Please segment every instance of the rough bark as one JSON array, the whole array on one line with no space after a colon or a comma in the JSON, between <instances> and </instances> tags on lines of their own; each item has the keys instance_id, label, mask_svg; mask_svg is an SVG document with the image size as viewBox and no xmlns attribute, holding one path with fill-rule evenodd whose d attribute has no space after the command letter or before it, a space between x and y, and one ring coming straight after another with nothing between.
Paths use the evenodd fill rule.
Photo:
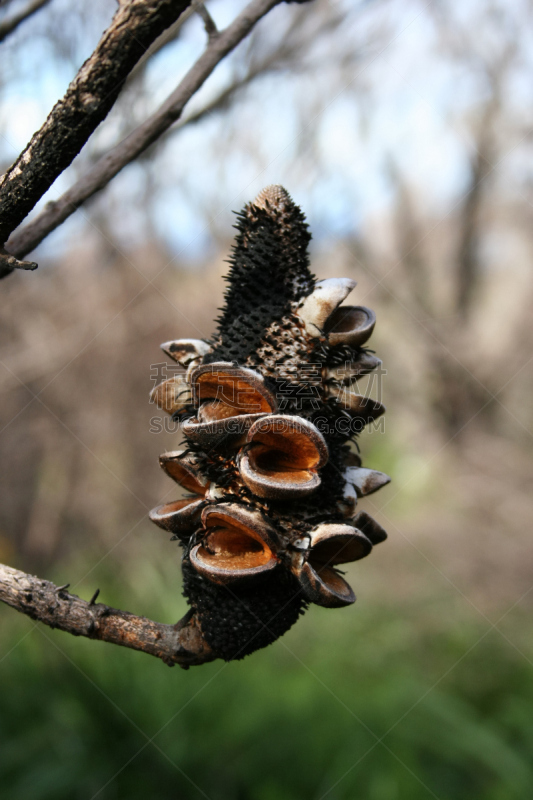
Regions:
<instances>
[{"instance_id":1,"label":"rough bark","mask_svg":"<svg viewBox=\"0 0 533 800\"><path fill-rule=\"evenodd\" d=\"M157 657L170 666L178 665L185 669L213 660L214 656L203 639L195 618L189 613L175 625L163 624L94 602L95 598L88 602L68 592L66 587L59 587L50 582L0 564L0 600L20 612L52 628L56 628L75 635L103 641L141 651Z\"/></svg>"},{"instance_id":2,"label":"rough bark","mask_svg":"<svg viewBox=\"0 0 533 800\"><path fill-rule=\"evenodd\" d=\"M9 252L20 258L33 250L49 233L60 225L81 205L94 194L106 186L109 181L128 164L136 158L164 133L175 122L179 119L188 100L196 93L223 58L245 38L260 19L282 0L253 0L227 28L220 32L212 32L206 49L173 92L155 113L98 161L90 170L56 201L49 203L39 215L10 238L7 244Z\"/></svg>"},{"instance_id":3,"label":"rough bark","mask_svg":"<svg viewBox=\"0 0 533 800\"><path fill-rule=\"evenodd\" d=\"M158 36L176 20L192 0L122 0L109 28L105 31L94 52L81 68L62 99L55 105L44 124L0 181L0 244L6 241L9 235L23 220L59 175L73 160L100 122L104 119L115 102L125 80L135 65Z\"/></svg>"}]
</instances>

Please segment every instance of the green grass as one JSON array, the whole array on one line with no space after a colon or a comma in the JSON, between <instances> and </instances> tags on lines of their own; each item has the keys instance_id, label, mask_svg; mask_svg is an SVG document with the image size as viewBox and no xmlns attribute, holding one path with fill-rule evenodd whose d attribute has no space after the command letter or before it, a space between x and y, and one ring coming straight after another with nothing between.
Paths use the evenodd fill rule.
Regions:
<instances>
[{"instance_id":1,"label":"green grass","mask_svg":"<svg viewBox=\"0 0 533 800\"><path fill-rule=\"evenodd\" d=\"M52 631L6 609L1 609L0 672L0 797L39 800L88 800L92 798L209 798L213 800L296 800L326 797L331 800L523 800L530 795L533 778L533 696L532 667L497 631L487 632L488 624L471 618L461 604L453 608L444 600L427 603L420 600L392 607L361 601L353 608L336 612L313 608L289 634L273 646L235 664L217 662L187 671L171 669L146 655ZM155 572L144 574L135 609L169 622L175 601L155 599L162 580ZM131 608L131 589L110 578L103 594L107 601ZM515 640L521 629L521 618L515 618Z\"/></svg>"}]
</instances>

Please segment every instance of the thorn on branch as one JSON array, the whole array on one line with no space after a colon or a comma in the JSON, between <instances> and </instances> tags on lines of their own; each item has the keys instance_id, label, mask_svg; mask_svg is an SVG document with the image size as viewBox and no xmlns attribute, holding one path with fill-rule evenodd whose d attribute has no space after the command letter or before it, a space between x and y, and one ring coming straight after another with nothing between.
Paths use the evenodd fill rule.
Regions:
<instances>
[{"instance_id":1,"label":"thorn on branch","mask_svg":"<svg viewBox=\"0 0 533 800\"><path fill-rule=\"evenodd\" d=\"M62 591L69 588L70 587L70 583L69 583L56 587L55 592L56 590L56 594L58 594Z\"/></svg>"},{"instance_id":2,"label":"thorn on branch","mask_svg":"<svg viewBox=\"0 0 533 800\"><path fill-rule=\"evenodd\" d=\"M95 603L100 593L100 589L97 589L89 602L89 606L93 606Z\"/></svg>"}]
</instances>

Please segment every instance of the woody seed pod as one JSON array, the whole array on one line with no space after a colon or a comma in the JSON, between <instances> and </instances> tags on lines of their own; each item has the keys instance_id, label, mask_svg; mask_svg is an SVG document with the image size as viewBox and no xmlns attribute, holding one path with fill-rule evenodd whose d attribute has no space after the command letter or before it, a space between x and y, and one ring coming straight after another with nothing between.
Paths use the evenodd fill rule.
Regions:
<instances>
[{"instance_id":1,"label":"woody seed pod","mask_svg":"<svg viewBox=\"0 0 533 800\"><path fill-rule=\"evenodd\" d=\"M209 658L238 659L277 640L313 602L329 608L353 604L355 595L338 566L365 557L387 534L364 510L355 514L356 502L391 480L382 473L362 468L360 458L349 445L359 430L385 412L383 404L360 395L352 384L381 364L378 358L364 348L374 328L375 314L365 307L340 305L357 284L351 277L317 281L309 268L308 245L310 237L303 214L282 186L269 186L239 213L224 305L211 340L175 340L162 345L166 353L188 371L157 386L151 396L160 407L182 421L184 448L161 455L161 467L193 496L160 506L150 514L155 523L178 536L183 550L184 593L190 605L195 631L201 633Z\"/></svg>"}]
</instances>

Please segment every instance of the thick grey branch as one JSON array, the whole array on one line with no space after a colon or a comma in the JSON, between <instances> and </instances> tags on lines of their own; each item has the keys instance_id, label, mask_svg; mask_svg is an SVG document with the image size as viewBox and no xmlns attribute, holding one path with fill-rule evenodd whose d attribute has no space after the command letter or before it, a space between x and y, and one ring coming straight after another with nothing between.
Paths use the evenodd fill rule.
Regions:
<instances>
[{"instance_id":1,"label":"thick grey branch","mask_svg":"<svg viewBox=\"0 0 533 800\"><path fill-rule=\"evenodd\" d=\"M113 105L125 80L137 62L160 34L175 21L184 9L190 4L190 0L122 0L109 28L105 31L94 52L81 68L62 99L55 105L44 124L0 181L0 244L6 241L9 235L23 220L61 172L70 164L98 125L105 117Z\"/></svg>"},{"instance_id":2,"label":"thick grey branch","mask_svg":"<svg viewBox=\"0 0 533 800\"><path fill-rule=\"evenodd\" d=\"M7 18L0 23L0 42L2 41L10 34L24 21L50 2L50 0L32 0L28 4L19 11L11 16Z\"/></svg>"},{"instance_id":3,"label":"thick grey branch","mask_svg":"<svg viewBox=\"0 0 533 800\"><path fill-rule=\"evenodd\" d=\"M108 642L144 652L162 659L169 666L177 665L186 668L211 661L215 658L204 640L195 618L189 613L176 626L163 624L94 602L87 602L50 582L0 564L0 600L20 612L52 628L56 628L75 635Z\"/></svg>"},{"instance_id":4,"label":"thick grey branch","mask_svg":"<svg viewBox=\"0 0 533 800\"><path fill-rule=\"evenodd\" d=\"M7 245L10 252L20 258L35 248L50 232L56 228L89 198L104 187L115 175L153 143L180 117L187 102L198 90L223 58L247 36L258 21L282 0L253 0L227 28L211 37L205 50L174 91L155 113L108 153L97 161L90 171L78 181L56 201L47 205L40 215L11 237Z\"/></svg>"}]
</instances>

